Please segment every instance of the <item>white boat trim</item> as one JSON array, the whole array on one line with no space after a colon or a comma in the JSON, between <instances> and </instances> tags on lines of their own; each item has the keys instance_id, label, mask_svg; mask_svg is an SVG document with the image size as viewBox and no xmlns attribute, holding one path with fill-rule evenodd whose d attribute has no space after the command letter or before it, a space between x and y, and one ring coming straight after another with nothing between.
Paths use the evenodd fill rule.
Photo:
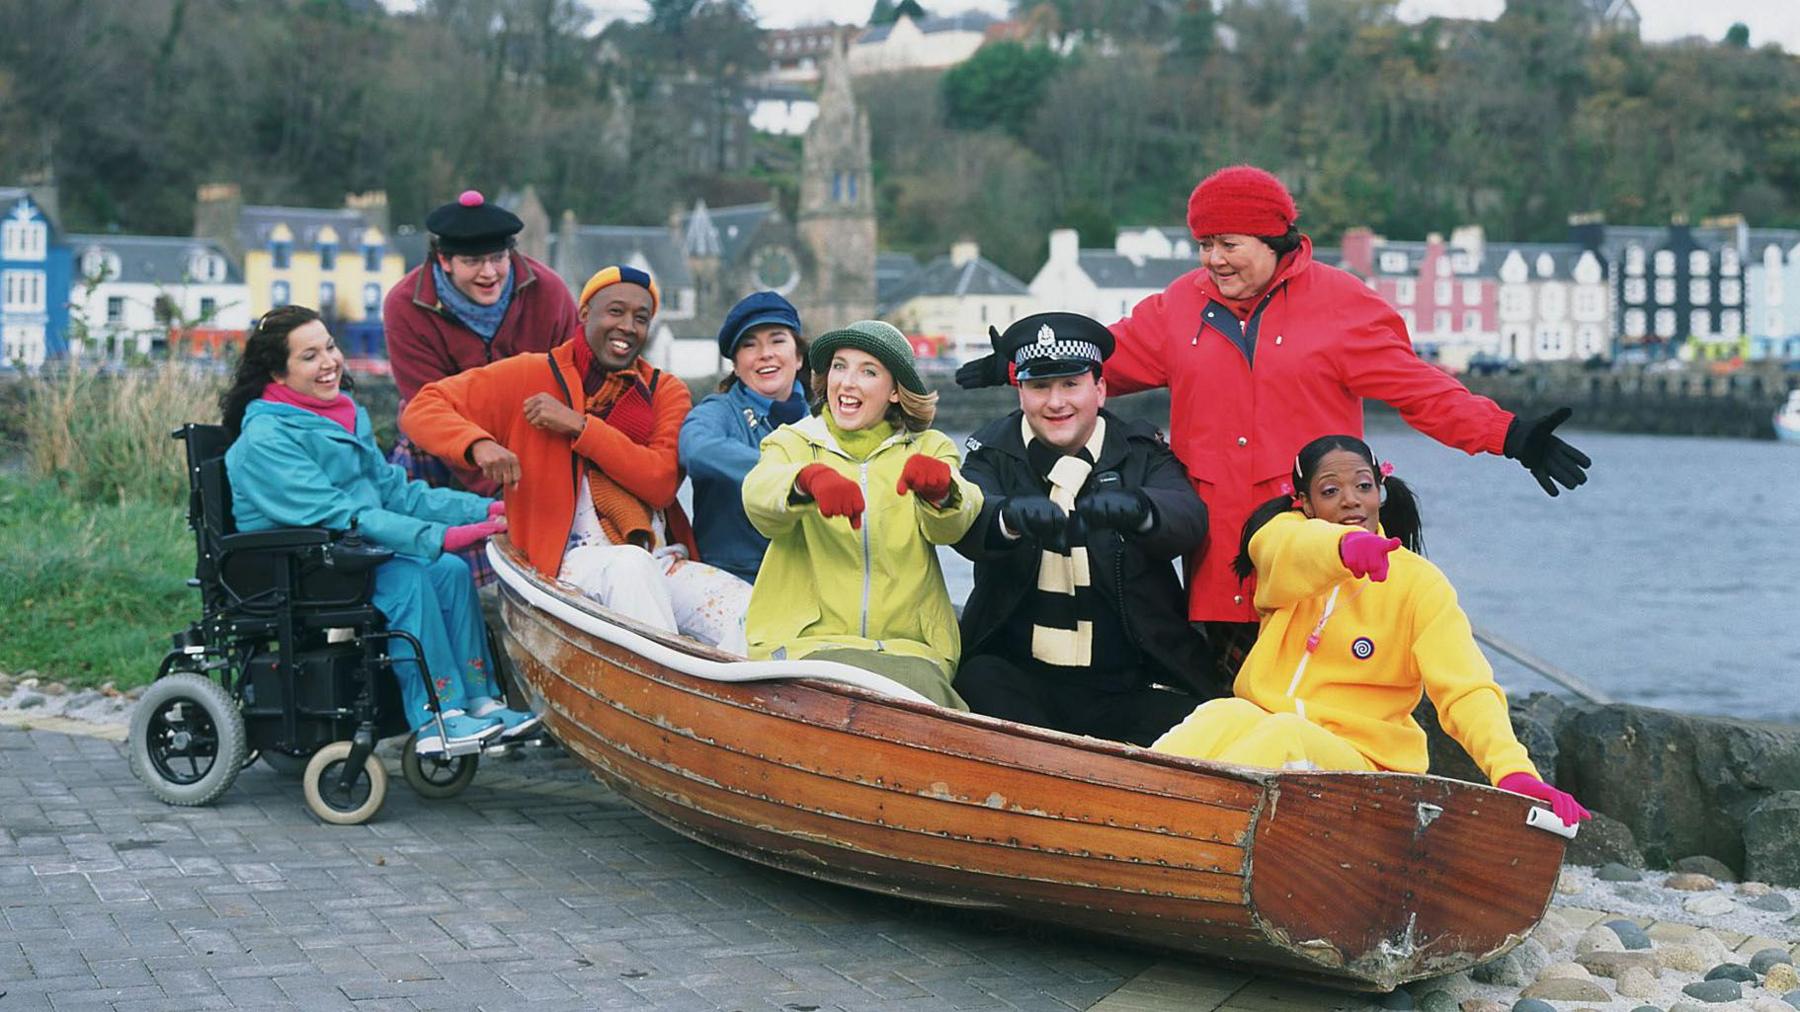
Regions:
<instances>
[{"instance_id":1,"label":"white boat trim","mask_svg":"<svg viewBox=\"0 0 1800 1012\"><path fill-rule=\"evenodd\" d=\"M486 553L498 577L531 605L591 635L687 675L719 682L742 682L805 678L848 684L894 698L936 705L922 694L884 676L838 662L818 660L744 661L720 661L679 651L607 619L594 604L582 599L580 605L542 590L496 543L488 542Z\"/></svg>"}]
</instances>

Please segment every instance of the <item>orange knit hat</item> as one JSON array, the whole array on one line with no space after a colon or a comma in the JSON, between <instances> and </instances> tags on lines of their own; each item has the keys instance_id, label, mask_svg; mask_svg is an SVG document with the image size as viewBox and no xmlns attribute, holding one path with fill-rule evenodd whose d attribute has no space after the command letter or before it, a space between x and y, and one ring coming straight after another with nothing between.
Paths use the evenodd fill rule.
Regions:
<instances>
[{"instance_id":1,"label":"orange knit hat","mask_svg":"<svg viewBox=\"0 0 1800 1012\"><path fill-rule=\"evenodd\" d=\"M613 265L602 268L589 278L582 289L578 303L578 310L585 309L586 305L599 290L617 283L632 283L644 288L650 293L652 302L651 311L653 315L658 311L660 296L658 288L649 274L636 268L619 265Z\"/></svg>"}]
</instances>

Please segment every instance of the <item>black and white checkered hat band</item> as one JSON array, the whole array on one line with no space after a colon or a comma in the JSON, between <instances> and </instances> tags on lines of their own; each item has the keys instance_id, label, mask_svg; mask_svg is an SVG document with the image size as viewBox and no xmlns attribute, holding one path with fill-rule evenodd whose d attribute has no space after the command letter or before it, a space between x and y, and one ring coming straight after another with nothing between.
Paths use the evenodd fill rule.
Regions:
<instances>
[{"instance_id":1,"label":"black and white checkered hat band","mask_svg":"<svg viewBox=\"0 0 1800 1012\"><path fill-rule=\"evenodd\" d=\"M1100 362L1103 357L1099 347L1092 342L1076 340L1056 340L1048 342L1035 342L1024 345L1015 354L1014 363L1021 367L1040 360L1070 360Z\"/></svg>"}]
</instances>

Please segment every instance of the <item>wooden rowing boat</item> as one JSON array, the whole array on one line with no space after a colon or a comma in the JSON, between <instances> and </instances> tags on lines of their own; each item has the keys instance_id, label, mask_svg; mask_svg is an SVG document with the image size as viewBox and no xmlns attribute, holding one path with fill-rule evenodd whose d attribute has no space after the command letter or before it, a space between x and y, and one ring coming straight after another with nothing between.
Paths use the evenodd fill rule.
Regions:
<instances>
[{"instance_id":1,"label":"wooden rowing boat","mask_svg":"<svg viewBox=\"0 0 1800 1012\"><path fill-rule=\"evenodd\" d=\"M1553 891L1566 841L1535 826L1531 800L1487 787L1428 776L1256 770L1195 761L944 709L828 678L862 674L821 662L732 663L730 655L634 624L539 576L503 538L489 549L502 579L506 650L552 733L604 781L656 821L719 850L812 878L941 904L988 909L1361 990L1383 990L1487 961L1517 944L1543 915ZM772 668L822 677L766 679Z\"/></svg>"}]
</instances>

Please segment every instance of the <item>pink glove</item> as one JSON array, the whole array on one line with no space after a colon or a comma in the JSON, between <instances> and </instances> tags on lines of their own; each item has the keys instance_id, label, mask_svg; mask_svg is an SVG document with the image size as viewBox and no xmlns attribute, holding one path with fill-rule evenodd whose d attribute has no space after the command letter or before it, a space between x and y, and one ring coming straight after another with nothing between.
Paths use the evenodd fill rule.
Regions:
<instances>
[{"instance_id":1,"label":"pink glove","mask_svg":"<svg viewBox=\"0 0 1800 1012\"><path fill-rule=\"evenodd\" d=\"M1376 534L1360 529L1346 533L1340 541L1339 551L1340 557L1353 576L1360 577L1366 576L1375 582L1385 581L1389 572L1389 553L1401 547L1401 541L1396 538L1384 538Z\"/></svg>"},{"instance_id":2,"label":"pink glove","mask_svg":"<svg viewBox=\"0 0 1800 1012\"><path fill-rule=\"evenodd\" d=\"M489 520L505 515L506 511L506 505L504 499L496 499L490 503L487 515Z\"/></svg>"},{"instance_id":3,"label":"pink glove","mask_svg":"<svg viewBox=\"0 0 1800 1012\"><path fill-rule=\"evenodd\" d=\"M456 552L468 547L492 535L507 530L507 524L504 517L498 517L481 522L450 527L445 532L443 547L445 551Z\"/></svg>"},{"instance_id":4,"label":"pink glove","mask_svg":"<svg viewBox=\"0 0 1800 1012\"><path fill-rule=\"evenodd\" d=\"M1590 819L1592 813L1583 806L1571 795L1547 784L1528 773L1516 772L1503 777L1497 785L1500 789L1548 802L1553 812L1567 825L1574 825L1581 821Z\"/></svg>"}]
</instances>

